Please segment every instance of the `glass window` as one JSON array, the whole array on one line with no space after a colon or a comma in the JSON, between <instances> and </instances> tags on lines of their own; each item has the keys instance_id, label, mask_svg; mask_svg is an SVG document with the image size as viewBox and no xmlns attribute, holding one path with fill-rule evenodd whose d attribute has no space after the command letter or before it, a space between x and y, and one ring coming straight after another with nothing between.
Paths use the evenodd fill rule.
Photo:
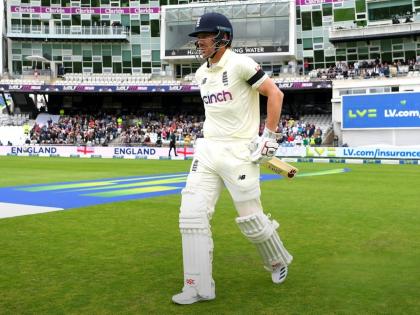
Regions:
<instances>
[{"instance_id":1,"label":"glass window","mask_svg":"<svg viewBox=\"0 0 420 315\"><path fill-rule=\"evenodd\" d=\"M388 52L392 50L392 41L388 39L389 40L381 40L381 50L385 52Z\"/></svg>"},{"instance_id":2,"label":"glass window","mask_svg":"<svg viewBox=\"0 0 420 315\"><path fill-rule=\"evenodd\" d=\"M389 1L388 6L379 6L379 4L384 4L381 2L368 4L368 17L369 21L388 20L395 16L404 17L407 12L412 12L412 7L411 0L409 4L398 4L398 1Z\"/></svg>"},{"instance_id":3,"label":"glass window","mask_svg":"<svg viewBox=\"0 0 420 315\"><path fill-rule=\"evenodd\" d=\"M76 73L82 73L82 63L80 62L73 62L73 71Z\"/></svg>"},{"instance_id":4,"label":"glass window","mask_svg":"<svg viewBox=\"0 0 420 315\"><path fill-rule=\"evenodd\" d=\"M159 20L152 20L150 21L151 25L151 36L154 37L160 37L160 29Z\"/></svg>"},{"instance_id":5,"label":"glass window","mask_svg":"<svg viewBox=\"0 0 420 315\"><path fill-rule=\"evenodd\" d=\"M134 44L133 46L132 44L132 55L135 56L141 56L141 45Z\"/></svg>"},{"instance_id":6,"label":"glass window","mask_svg":"<svg viewBox=\"0 0 420 315\"><path fill-rule=\"evenodd\" d=\"M158 50L152 50L152 60L153 62L157 62L160 61L160 51Z\"/></svg>"},{"instance_id":7,"label":"glass window","mask_svg":"<svg viewBox=\"0 0 420 315\"><path fill-rule=\"evenodd\" d=\"M332 14L332 4L323 4L322 8L323 16L331 16Z\"/></svg>"},{"instance_id":8,"label":"glass window","mask_svg":"<svg viewBox=\"0 0 420 315\"><path fill-rule=\"evenodd\" d=\"M392 62L392 53L388 52L390 53L382 53L381 56L381 60L382 62L386 62L388 63Z\"/></svg>"},{"instance_id":9,"label":"glass window","mask_svg":"<svg viewBox=\"0 0 420 315\"><path fill-rule=\"evenodd\" d=\"M73 14L72 17L72 25L81 25L81 16L76 14Z\"/></svg>"},{"instance_id":10,"label":"glass window","mask_svg":"<svg viewBox=\"0 0 420 315\"><path fill-rule=\"evenodd\" d=\"M374 59L372 60L379 59L380 58L380 54L378 53L371 53L370 55L370 59Z\"/></svg>"},{"instance_id":11,"label":"glass window","mask_svg":"<svg viewBox=\"0 0 420 315\"><path fill-rule=\"evenodd\" d=\"M359 54L364 53L368 53L368 47L359 47L357 50Z\"/></svg>"},{"instance_id":12,"label":"glass window","mask_svg":"<svg viewBox=\"0 0 420 315\"><path fill-rule=\"evenodd\" d=\"M150 23L150 19L148 14L141 14L140 17L141 25L149 25Z\"/></svg>"},{"instance_id":13,"label":"glass window","mask_svg":"<svg viewBox=\"0 0 420 315\"><path fill-rule=\"evenodd\" d=\"M356 0L356 12L365 12L366 10L366 5L365 0Z\"/></svg>"},{"instance_id":14,"label":"glass window","mask_svg":"<svg viewBox=\"0 0 420 315\"><path fill-rule=\"evenodd\" d=\"M93 63L93 73L102 73L102 63L98 62L94 62L96 63Z\"/></svg>"},{"instance_id":15,"label":"glass window","mask_svg":"<svg viewBox=\"0 0 420 315\"><path fill-rule=\"evenodd\" d=\"M73 55L79 55L79 57L82 53L82 49L80 44L77 44L73 45Z\"/></svg>"},{"instance_id":16,"label":"glass window","mask_svg":"<svg viewBox=\"0 0 420 315\"><path fill-rule=\"evenodd\" d=\"M122 67L121 63L114 63L112 64L113 72L114 73L122 73Z\"/></svg>"},{"instance_id":17,"label":"glass window","mask_svg":"<svg viewBox=\"0 0 420 315\"><path fill-rule=\"evenodd\" d=\"M304 31L313 29L312 28L312 23L311 12L302 12L302 30Z\"/></svg>"},{"instance_id":18,"label":"glass window","mask_svg":"<svg viewBox=\"0 0 420 315\"><path fill-rule=\"evenodd\" d=\"M131 23L131 33L134 34L140 34L140 21L138 20L132 20Z\"/></svg>"},{"instance_id":19,"label":"glass window","mask_svg":"<svg viewBox=\"0 0 420 315\"><path fill-rule=\"evenodd\" d=\"M124 68L131 67L131 51L129 50L123 50L122 52L122 56L123 66Z\"/></svg>"},{"instance_id":20,"label":"glass window","mask_svg":"<svg viewBox=\"0 0 420 315\"><path fill-rule=\"evenodd\" d=\"M112 56L121 56L122 52L122 48L121 45L112 45Z\"/></svg>"},{"instance_id":21,"label":"glass window","mask_svg":"<svg viewBox=\"0 0 420 315\"><path fill-rule=\"evenodd\" d=\"M132 58L133 62L133 67L141 67L141 57L134 57Z\"/></svg>"},{"instance_id":22,"label":"glass window","mask_svg":"<svg viewBox=\"0 0 420 315\"><path fill-rule=\"evenodd\" d=\"M112 65L112 57L110 56L104 56L102 57L103 63L103 67L111 67Z\"/></svg>"},{"instance_id":23,"label":"glass window","mask_svg":"<svg viewBox=\"0 0 420 315\"><path fill-rule=\"evenodd\" d=\"M315 50L314 53L314 60L316 63L319 62L324 62L324 50Z\"/></svg>"},{"instance_id":24,"label":"glass window","mask_svg":"<svg viewBox=\"0 0 420 315\"><path fill-rule=\"evenodd\" d=\"M97 44L93 44L95 45L92 45L92 55L97 56L101 56L102 54L102 52L101 45Z\"/></svg>"},{"instance_id":25,"label":"glass window","mask_svg":"<svg viewBox=\"0 0 420 315\"><path fill-rule=\"evenodd\" d=\"M311 38L305 38L307 39L303 39L303 49L306 50L311 50L313 49L313 45L312 40Z\"/></svg>"},{"instance_id":26,"label":"glass window","mask_svg":"<svg viewBox=\"0 0 420 315\"><path fill-rule=\"evenodd\" d=\"M354 8L345 8L343 9L338 9L334 10L334 22L345 21L353 21L355 18L355 12Z\"/></svg>"},{"instance_id":27,"label":"glass window","mask_svg":"<svg viewBox=\"0 0 420 315\"><path fill-rule=\"evenodd\" d=\"M313 11L312 14L312 23L313 27L318 27L322 26L322 15L321 11Z\"/></svg>"}]
</instances>

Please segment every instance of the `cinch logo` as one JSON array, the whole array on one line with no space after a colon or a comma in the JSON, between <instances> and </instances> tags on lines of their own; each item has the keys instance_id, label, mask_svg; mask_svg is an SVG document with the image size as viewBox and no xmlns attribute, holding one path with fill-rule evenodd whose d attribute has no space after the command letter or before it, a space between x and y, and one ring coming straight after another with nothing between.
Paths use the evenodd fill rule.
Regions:
<instances>
[{"instance_id":1,"label":"cinch logo","mask_svg":"<svg viewBox=\"0 0 420 315\"><path fill-rule=\"evenodd\" d=\"M223 90L222 92L210 94L202 97L204 104L210 104L222 102L225 102L229 100L233 100L232 94L230 92L226 91Z\"/></svg>"},{"instance_id":2,"label":"cinch logo","mask_svg":"<svg viewBox=\"0 0 420 315\"><path fill-rule=\"evenodd\" d=\"M348 110L348 117L352 119L360 117L361 118L362 118L367 115L368 118L376 118L377 116L377 110L375 109L366 109L364 110L356 110L355 114L353 111L354 110Z\"/></svg>"}]
</instances>

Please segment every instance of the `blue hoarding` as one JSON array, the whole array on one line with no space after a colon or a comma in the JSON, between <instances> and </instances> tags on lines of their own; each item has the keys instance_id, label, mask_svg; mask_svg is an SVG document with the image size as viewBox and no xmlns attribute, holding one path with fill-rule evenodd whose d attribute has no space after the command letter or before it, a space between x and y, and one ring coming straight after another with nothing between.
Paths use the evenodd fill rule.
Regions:
<instances>
[{"instance_id":1,"label":"blue hoarding","mask_svg":"<svg viewBox=\"0 0 420 315\"><path fill-rule=\"evenodd\" d=\"M420 93L396 93L382 94L360 95L343 96L342 101L342 129L349 129L382 128L420 128Z\"/></svg>"}]
</instances>

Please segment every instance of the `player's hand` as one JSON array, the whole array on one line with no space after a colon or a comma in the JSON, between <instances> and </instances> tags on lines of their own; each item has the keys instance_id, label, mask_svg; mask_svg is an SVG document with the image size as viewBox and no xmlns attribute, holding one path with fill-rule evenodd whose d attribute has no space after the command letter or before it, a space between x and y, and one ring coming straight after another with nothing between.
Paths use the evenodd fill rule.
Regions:
<instances>
[{"instance_id":1,"label":"player's hand","mask_svg":"<svg viewBox=\"0 0 420 315\"><path fill-rule=\"evenodd\" d=\"M263 163L269 161L275 154L277 150L279 145L277 142L277 138L278 134L266 128L265 128L262 136L257 138L251 142L250 146L251 154L251 161L255 163Z\"/></svg>"}]
</instances>

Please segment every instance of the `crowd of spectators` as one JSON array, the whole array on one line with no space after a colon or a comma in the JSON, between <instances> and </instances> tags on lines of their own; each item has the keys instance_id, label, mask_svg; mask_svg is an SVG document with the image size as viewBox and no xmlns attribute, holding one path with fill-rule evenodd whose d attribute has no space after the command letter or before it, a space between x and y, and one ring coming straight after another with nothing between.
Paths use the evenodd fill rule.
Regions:
<instances>
[{"instance_id":1,"label":"crowd of spectators","mask_svg":"<svg viewBox=\"0 0 420 315\"><path fill-rule=\"evenodd\" d=\"M49 119L46 124L35 124L29 133L29 140L31 144L49 145L84 145L93 146L97 145L130 146L144 145L161 146L168 146L171 138L175 137L178 144L191 146L197 138L203 137L202 130L204 117L199 115L182 114L171 116L159 113L151 113L135 114L121 116L104 114L88 115L61 116L56 123ZM277 131L280 135L279 142L282 146L307 145L316 146L322 143L322 130L313 124L287 117L283 117ZM264 128L264 118L261 119L260 134Z\"/></svg>"},{"instance_id":2,"label":"crowd of spectators","mask_svg":"<svg viewBox=\"0 0 420 315\"><path fill-rule=\"evenodd\" d=\"M33 144L52 144L73 145L90 144L88 145L100 144L105 145L118 136L118 124L116 116L102 115L97 116L84 114L83 115L67 116L61 116L57 122L55 122L51 119L45 124L41 125L36 123L30 131L30 142Z\"/></svg>"},{"instance_id":3,"label":"crowd of spectators","mask_svg":"<svg viewBox=\"0 0 420 315\"><path fill-rule=\"evenodd\" d=\"M142 116L131 115L126 117L126 121L120 135L119 143L126 145L140 144L151 145L156 145L160 146L169 144L171 134L175 134L176 140L183 143L186 137L188 142L191 143L196 139L202 137L202 129L204 118L203 116L186 114L175 115L171 117L160 113L152 113L150 112Z\"/></svg>"},{"instance_id":4,"label":"crowd of spectators","mask_svg":"<svg viewBox=\"0 0 420 315\"><path fill-rule=\"evenodd\" d=\"M337 62L335 65L325 69L316 69L309 72L310 77L324 79L337 79L360 78L367 79L371 78L386 77L386 78L406 75L411 71L420 71L420 58L416 59L411 59L404 61L396 61L392 63L383 62L379 59L368 61L356 61L352 63L342 62Z\"/></svg>"},{"instance_id":5,"label":"crowd of spectators","mask_svg":"<svg viewBox=\"0 0 420 315\"><path fill-rule=\"evenodd\" d=\"M35 144L78 145L101 145L106 146L111 144L116 145L155 145L160 146L169 143L171 133L175 134L177 141L184 141L186 137L188 142L192 142L195 138L202 137L202 132L203 118L199 116L189 115L176 115L172 117L163 114L153 113L147 113L143 115L109 115L105 114L91 115L86 114L71 116L60 116L59 120L55 122L51 119L45 124L35 124L30 132L30 143Z\"/></svg>"},{"instance_id":6,"label":"crowd of spectators","mask_svg":"<svg viewBox=\"0 0 420 315\"><path fill-rule=\"evenodd\" d=\"M320 127L317 127L313 124L300 120L296 120L291 117L283 117L279 125L277 132L279 132L281 136L278 143L282 146L320 146L322 143L322 137L323 133Z\"/></svg>"}]
</instances>

